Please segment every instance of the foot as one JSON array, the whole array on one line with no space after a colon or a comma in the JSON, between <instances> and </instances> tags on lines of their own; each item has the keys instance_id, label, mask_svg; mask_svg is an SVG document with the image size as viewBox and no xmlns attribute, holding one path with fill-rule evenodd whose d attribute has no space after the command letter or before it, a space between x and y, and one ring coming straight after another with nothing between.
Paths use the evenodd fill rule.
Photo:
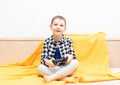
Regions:
<instances>
[{"instance_id":1,"label":"foot","mask_svg":"<svg viewBox=\"0 0 120 85\"><path fill-rule=\"evenodd\" d=\"M75 78L79 78L79 75L74 75L71 77Z\"/></svg>"},{"instance_id":2,"label":"foot","mask_svg":"<svg viewBox=\"0 0 120 85\"><path fill-rule=\"evenodd\" d=\"M54 81L54 78L50 76L44 76L44 79L46 83L48 83L52 81L53 79Z\"/></svg>"}]
</instances>

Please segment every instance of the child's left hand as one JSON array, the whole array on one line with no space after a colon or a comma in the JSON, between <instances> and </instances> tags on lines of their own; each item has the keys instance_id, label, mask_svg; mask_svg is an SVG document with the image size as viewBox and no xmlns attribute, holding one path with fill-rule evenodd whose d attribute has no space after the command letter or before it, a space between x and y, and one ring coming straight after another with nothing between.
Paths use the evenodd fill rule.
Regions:
<instances>
[{"instance_id":1,"label":"child's left hand","mask_svg":"<svg viewBox=\"0 0 120 85\"><path fill-rule=\"evenodd\" d=\"M66 64L70 63L72 61L73 57L72 55L68 54L66 54L65 57L68 57Z\"/></svg>"}]
</instances>

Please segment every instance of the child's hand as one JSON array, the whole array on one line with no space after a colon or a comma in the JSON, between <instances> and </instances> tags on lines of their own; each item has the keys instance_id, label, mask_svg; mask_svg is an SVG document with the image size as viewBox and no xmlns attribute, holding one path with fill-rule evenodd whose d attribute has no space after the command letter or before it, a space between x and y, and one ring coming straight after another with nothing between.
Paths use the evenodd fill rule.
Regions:
<instances>
[{"instance_id":1,"label":"child's hand","mask_svg":"<svg viewBox=\"0 0 120 85\"><path fill-rule=\"evenodd\" d=\"M72 61L73 57L72 55L68 54L66 54L65 57L68 57L66 64L70 63Z\"/></svg>"},{"instance_id":2,"label":"child's hand","mask_svg":"<svg viewBox=\"0 0 120 85\"><path fill-rule=\"evenodd\" d=\"M51 68L55 67L55 66L52 61L53 60L55 59L53 58L49 60L46 60L46 65L47 65Z\"/></svg>"}]
</instances>

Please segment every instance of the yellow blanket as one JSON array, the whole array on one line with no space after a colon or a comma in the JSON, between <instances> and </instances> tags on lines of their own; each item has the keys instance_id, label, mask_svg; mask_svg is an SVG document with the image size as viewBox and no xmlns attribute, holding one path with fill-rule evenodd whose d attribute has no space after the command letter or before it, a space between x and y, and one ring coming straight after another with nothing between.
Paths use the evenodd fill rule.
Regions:
<instances>
[{"instance_id":1,"label":"yellow blanket","mask_svg":"<svg viewBox=\"0 0 120 85\"><path fill-rule=\"evenodd\" d=\"M18 62L13 64L3 65L5 66L0 66L0 85L63 85L67 83L71 83L88 82L100 81L111 80L120 79L120 73L111 73L109 63L109 56L108 49L106 44L105 33L101 32L98 33L90 34L65 34L65 36L70 37L73 41L73 47L74 47L77 58L78 59L80 63L79 68L72 74L77 77L74 77L72 76L60 81L53 81L49 83L45 83L43 78L42 77L38 75L37 67L40 63L40 58L44 41L42 41L33 53L26 59L22 62Z\"/></svg>"}]
</instances>

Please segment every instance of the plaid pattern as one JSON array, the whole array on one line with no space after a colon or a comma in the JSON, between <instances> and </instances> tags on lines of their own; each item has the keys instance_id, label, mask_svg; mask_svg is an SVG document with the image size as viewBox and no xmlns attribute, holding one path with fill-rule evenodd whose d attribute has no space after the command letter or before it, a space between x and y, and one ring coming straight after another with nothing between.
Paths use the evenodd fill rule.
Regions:
<instances>
[{"instance_id":1,"label":"plaid pattern","mask_svg":"<svg viewBox=\"0 0 120 85\"><path fill-rule=\"evenodd\" d=\"M48 38L44 41L44 45L42 53L41 63L45 65L45 60L48 59L54 58L56 49L57 47L55 40L53 38L53 34L52 36ZM74 60L76 58L75 55L72 45L72 40L71 39L66 37L63 35L61 40L58 42L58 46L60 51L61 57L64 57L66 53L67 54L73 55Z\"/></svg>"}]
</instances>

